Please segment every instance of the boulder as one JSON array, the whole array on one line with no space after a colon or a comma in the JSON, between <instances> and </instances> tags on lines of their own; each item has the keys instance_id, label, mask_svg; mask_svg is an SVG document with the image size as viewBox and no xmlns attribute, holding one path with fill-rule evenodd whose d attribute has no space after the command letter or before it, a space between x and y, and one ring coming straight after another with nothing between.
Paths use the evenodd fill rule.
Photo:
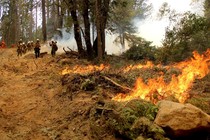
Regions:
<instances>
[{"instance_id":1,"label":"boulder","mask_svg":"<svg viewBox=\"0 0 210 140\"><path fill-rule=\"evenodd\" d=\"M163 100L165 101L160 101L158 104L159 110L156 117L154 122L159 126L163 128L167 134L168 135L173 137L177 137L188 136L195 134L196 132L200 133L201 132L210 133L210 116L204 112L200 109L190 104L182 104L170 101L167 101Z\"/></svg>"}]
</instances>

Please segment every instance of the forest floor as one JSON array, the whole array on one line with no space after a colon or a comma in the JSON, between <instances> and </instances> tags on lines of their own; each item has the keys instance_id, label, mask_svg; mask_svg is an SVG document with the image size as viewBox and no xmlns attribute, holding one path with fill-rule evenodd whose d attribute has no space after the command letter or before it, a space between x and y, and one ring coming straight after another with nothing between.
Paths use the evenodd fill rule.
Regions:
<instances>
[{"instance_id":1,"label":"forest floor","mask_svg":"<svg viewBox=\"0 0 210 140\"><path fill-rule=\"evenodd\" d=\"M67 64L61 63L61 56L52 57L49 53L45 55L41 58L35 59L32 51L19 58L16 55L16 51L13 47L12 49L1 49L0 52L0 106L0 139L5 140L60 140L91 140L90 127L90 122L88 118L88 112L95 102L95 93L87 92L81 90L74 95L72 101L70 96L66 94L66 88L62 84L63 75L61 75L62 70L64 70ZM209 90L210 80L209 76L199 83L199 81L195 82L194 91L192 93L196 92L196 97L198 92L202 92L202 98L207 99L205 104L210 105L210 99ZM87 61L74 58L69 58L68 65L72 66L89 63ZM114 96L108 88L104 93L105 98L109 99ZM104 139L111 140L117 139L112 136L104 135ZM127 87L131 87L134 84L124 79L126 83L131 84Z\"/></svg>"},{"instance_id":2,"label":"forest floor","mask_svg":"<svg viewBox=\"0 0 210 140\"><path fill-rule=\"evenodd\" d=\"M15 49L1 49L0 52L0 101L0 139L5 140L43 140L56 139L71 140L89 139L87 135L89 128L88 129L89 124L84 120L82 115L91 104L91 96L82 93L73 100L75 101L70 101L69 98L61 98L60 96L63 92L63 88L61 84L61 72L64 68L57 63L56 64L57 59L48 54L42 58L34 59L33 52L24 55L24 56L17 58Z\"/></svg>"}]
</instances>

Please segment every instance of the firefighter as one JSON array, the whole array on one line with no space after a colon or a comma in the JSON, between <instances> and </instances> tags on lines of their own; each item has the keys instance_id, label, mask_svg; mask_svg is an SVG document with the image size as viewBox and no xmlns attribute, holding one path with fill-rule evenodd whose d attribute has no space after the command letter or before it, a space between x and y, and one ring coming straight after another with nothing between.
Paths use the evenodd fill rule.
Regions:
<instances>
[{"instance_id":1,"label":"firefighter","mask_svg":"<svg viewBox=\"0 0 210 140\"><path fill-rule=\"evenodd\" d=\"M2 40L1 44L1 48L6 48L6 44L4 40Z\"/></svg>"},{"instance_id":2,"label":"firefighter","mask_svg":"<svg viewBox=\"0 0 210 140\"><path fill-rule=\"evenodd\" d=\"M56 53L57 49L58 51L57 42L56 41L52 41L49 45L51 46L51 53L52 57L54 57Z\"/></svg>"},{"instance_id":3,"label":"firefighter","mask_svg":"<svg viewBox=\"0 0 210 140\"><path fill-rule=\"evenodd\" d=\"M30 51L31 45L29 40L27 43L27 51Z\"/></svg>"},{"instance_id":4,"label":"firefighter","mask_svg":"<svg viewBox=\"0 0 210 140\"><path fill-rule=\"evenodd\" d=\"M27 46L24 41L22 44L22 52L24 55L27 51Z\"/></svg>"},{"instance_id":5,"label":"firefighter","mask_svg":"<svg viewBox=\"0 0 210 140\"><path fill-rule=\"evenodd\" d=\"M31 49L34 48L34 42L32 41L30 41L31 47Z\"/></svg>"},{"instance_id":6,"label":"firefighter","mask_svg":"<svg viewBox=\"0 0 210 140\"><path fill-rule=\"evenodd\" d=\"M35 44L34 50L35 54L35 58L41 57L40 56L40 49L41 47L39 39L38 38Z\"/></svg>"},{"instance_id":7,"label":"firefighter","mask_svg":"<svg viewBox=\"0 0 210 140\"><path fill-rule=\"evenodd\" d=\"M17 56L22 56L23 51L22 50L22 42L23 44L22 39L20 39L17 46Z\"/></svg>"}]
</instances>

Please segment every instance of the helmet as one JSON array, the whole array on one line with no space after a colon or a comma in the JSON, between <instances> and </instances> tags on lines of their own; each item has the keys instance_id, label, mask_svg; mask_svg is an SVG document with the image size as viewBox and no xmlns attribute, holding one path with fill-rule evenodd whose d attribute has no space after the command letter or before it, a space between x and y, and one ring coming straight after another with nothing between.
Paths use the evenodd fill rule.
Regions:
<instances>
[{"instance_id":1,"label":"helmet","mask_svg":"<svg viewBox=\"0 0 210 140\"><path fill-rule=\"evenodd\" d=\"M21 40L20 38L19 43L22 43L22 39Z\"/></svg>"}]
</instances>

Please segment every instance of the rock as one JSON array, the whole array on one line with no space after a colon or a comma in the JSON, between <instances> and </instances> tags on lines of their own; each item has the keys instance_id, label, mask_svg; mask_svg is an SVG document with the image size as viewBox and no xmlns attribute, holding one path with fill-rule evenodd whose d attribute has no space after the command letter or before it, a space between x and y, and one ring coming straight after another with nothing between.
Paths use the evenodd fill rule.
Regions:
<instances>
[{"instance_id":1,"label":"rock","mask_svg":"<svg viewBox=\"0 0 210 140\"><path fill-rule=\"evenodd\" d=\"M200 109L190 104L183 104L177 103L170 101L160 101L158 105L159 106L159 110L154 122L159 126L162 127L169 136L176 137L189 136L197 132L205 132L210 133L210 116L204 112Z\"/></svg>"}]
</instances>

